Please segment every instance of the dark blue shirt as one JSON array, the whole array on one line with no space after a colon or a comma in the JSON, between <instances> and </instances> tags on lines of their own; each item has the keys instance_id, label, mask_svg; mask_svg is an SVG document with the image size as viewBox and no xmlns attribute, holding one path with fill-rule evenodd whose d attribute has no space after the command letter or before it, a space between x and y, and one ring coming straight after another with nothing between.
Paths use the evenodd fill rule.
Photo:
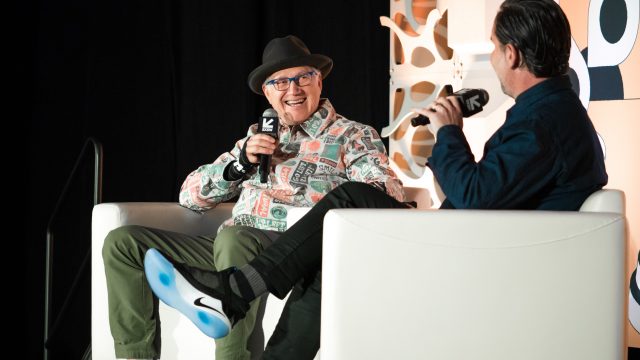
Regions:
<instances>
[{"instance_id":1,"label":"dark blue shirt","mask_svg":"<svg viewBox=\"0 0 640 360\"><path fill-rule=\"evenodd\" d=\"M467 141L460 127L452 125L442 127L437 134L437 140L428 163L446 196L441 208L577 210L590 194L606 185L608 178L605 168L603 152L591 120L571 86L568 75L548 79L528 89L516 98L515 105L508 110L505 122L486 142L482 159L476 163Z\"/></svg>"}]
</instances>

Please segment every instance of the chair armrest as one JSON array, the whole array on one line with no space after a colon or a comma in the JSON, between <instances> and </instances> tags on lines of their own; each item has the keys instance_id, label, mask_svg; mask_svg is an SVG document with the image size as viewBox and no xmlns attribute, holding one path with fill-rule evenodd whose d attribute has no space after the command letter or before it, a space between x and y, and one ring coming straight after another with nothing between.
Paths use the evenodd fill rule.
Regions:
<instances>
[{"instance_id":1,"label":"chair armrest","mask_svg":"<svg viewBox=\"0 0 640 360\"><path fill-rule=\"evenodd\" d=\"M608 212L620 214L625 214L625 195L623 191L616 189L601 189L590 195L584 202L580 208L580 211L585 212Z\"/></svg>"},{"instance_id":2,"label":"chair armrest","mask_svg":"<svg viewBox=\"0 0 640 360\"><path fill-rule=\"evenodd\" d=\"M234 205L233 203L223 203L212 209L201 213L185 208L176 203L152 202L125 202L121 203L104 203L96 205L93 210L92 225L92 237L104 238L109 231L124 225L140 225L195 235L201 235L215 233L222 222L231 217L231 211Z\"/></svg>"},{"instance_id":3,"label":"chair armrest","mask_svg":"<svg viewBox=\"0 0 640 360\"><path fill-rule=\"evenodd\" d=\"M176 203L146 202L125 202L121 203L103 203L95 206L92 215L92 339L93 360L110 360L115 359L113 340L109 331L106 282L102 257L102 248L105 237L111 230L124 225L140 225L195 235L214 234L222 222L230 217L234 203L220 203L216 208L200 213L185 208ZM160 309L163 327L162 335L163 355L173 359L212 359L214 350L211 340L199 331L185 318L181 318L178 312L168 310L161 304Z\"/></svg>"}]
</instances>

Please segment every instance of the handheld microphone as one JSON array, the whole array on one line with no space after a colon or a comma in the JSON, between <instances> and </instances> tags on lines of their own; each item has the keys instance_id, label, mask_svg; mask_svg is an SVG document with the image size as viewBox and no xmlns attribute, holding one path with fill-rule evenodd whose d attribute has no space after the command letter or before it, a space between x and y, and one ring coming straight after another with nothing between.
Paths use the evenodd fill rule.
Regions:
<instances>
[{"instance_id":1,"label":"handheld microphone","mask_svg":"<svg viewBox=\"0 0 640 360\"><path fill-rule=\"evenodd\" d=\"M267 108L263 113L259 120L258 127L258 133L262 133L267 134L271 136L276 139L278 138L278 128L279 124L278 115L276 111L271 108ZM260 157L259 171L260 175L260 183L266 183L270 172L271 162L271 155L261 154Z\"/></svg>"},{"instance_id":2,"label":"handheld microphone","mask_svg":"<svg viewBox=\"0 0 640 360\"><path fill-rule=\"evenodd\" d=\"M469 117L483 110L483 106L487 104L489 100L489 96L487 91L483 89L471 89L465 88L449 94L456 97L461 107L463 117ZM429 124L430 120L424 115L421 114L411 119L411 124L415 127Z\"/></svg>"}]
</instances>

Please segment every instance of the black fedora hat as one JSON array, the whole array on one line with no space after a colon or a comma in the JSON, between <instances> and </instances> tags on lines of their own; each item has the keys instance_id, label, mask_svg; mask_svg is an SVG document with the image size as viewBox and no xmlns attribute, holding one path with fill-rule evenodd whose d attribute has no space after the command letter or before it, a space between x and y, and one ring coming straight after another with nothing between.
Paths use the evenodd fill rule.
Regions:
<instances>
[{"instance_id":1,"label":"black fedora hat","mask_svg":"<svg viewBox=\"0 0 640 360\"><path fill-rule=\"evenodd\" d=\"M268 76L280 70L293 67L304 66L311 66L316 68L321 71L323 78L327 76L331 70L333 65L332 59L324 55L318 54L311 54L306 45L297 36L289 35L285 37L272 39L266 46L263 52L262 60L262 64L252 71L248 77L248 84L251 90L258 94L263 95L262 89L262 85Z\"/></svg>"}]
</instances>

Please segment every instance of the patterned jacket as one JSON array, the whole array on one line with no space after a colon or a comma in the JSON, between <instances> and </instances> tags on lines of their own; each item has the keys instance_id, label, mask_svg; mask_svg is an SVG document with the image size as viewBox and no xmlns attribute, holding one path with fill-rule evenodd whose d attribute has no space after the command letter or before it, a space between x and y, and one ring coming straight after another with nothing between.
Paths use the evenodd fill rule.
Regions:
<instances>
[{"instance_id":1,"label":"patterned jacket","mask_svg":"<svg viewBox=\"0 0 640 360\"><path fill-rule=\"evenodd\" d=\"M266 230L285 231L287 211L293 207L311 207L330 191L345 182L354 181L368 183L386 192L399 201L405 201L401 182L390 168L386 150L377 132L372 127L347 119L336 113L328 99L322 99L318 110L304 123L292 126L280 126L278 147L272 157L270 175L267 183L261 183L259 174L254 170L247 179L232 181L223 180L224 168L238 158L244 144L250 136L256 134L257 123L250 127L246 137L238 141L232 150L219 156L212 164L203 165L188 175L182 186L179 197L181 205L196 211L211 209L220 203L239 195L230 218L222 224L219 230L229 225L246 225Z\"/></svg>"}]
</instances>

